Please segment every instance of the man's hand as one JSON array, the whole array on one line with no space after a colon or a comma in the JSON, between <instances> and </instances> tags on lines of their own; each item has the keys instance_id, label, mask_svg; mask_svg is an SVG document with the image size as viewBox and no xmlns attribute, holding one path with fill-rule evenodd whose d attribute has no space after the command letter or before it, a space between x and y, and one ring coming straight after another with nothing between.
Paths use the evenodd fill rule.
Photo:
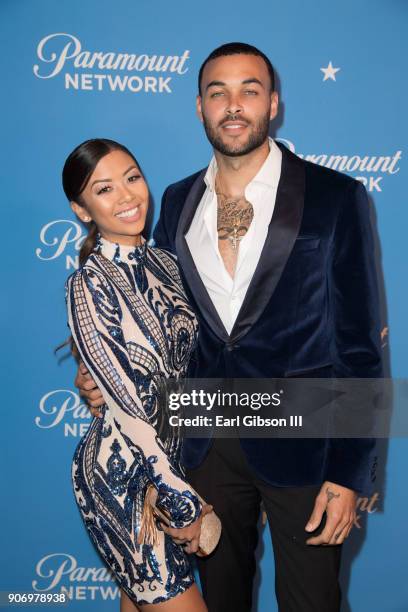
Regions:
<instances>
[{"instance_id":1,"label":"man's hand","mask_svg":"<svg viewBox=\"0 0 408 612\"><path fill-rule=\"evenodd\" d=\"M86 398L88 405L93 416L98 417L103 417L102 413L97 409L104 404L103 397L95 382L92 378L83 362L81 361L78 368L74 384L79 390L80 395Z\"/></svg>"},{"instance_id":2,"label":"man's hand","mask_svg":"<svg viewBox=\"0 0 408 612\"><path fill-rule=\"evenodd\" d=\"M335 545L342 544L349 534L353 526L356 513L356 508L357 494L352 490L331 482L324 482L316 499L313 511L305 528L306 532L312 532L317 529L322 520L324 512L326 512L326 524L321 534L308 539L306 543L312 545Z\"/></svg>"},{"instance_id":3,"label":"man's hand","mask_svg":"<svg viewBox=\"0 0 408 612\"><path fill-rule=\"evenodd\" d=\"M160 524L163 531L171 537L175 543L183 545L185 552L188 554L196 553L199 548L199 543L201 528L202 518L213 510L213 506L205 504L199 517L195 522L188 526L180 529L169 527L162 522Z\"/></svg>"}]
</instances>

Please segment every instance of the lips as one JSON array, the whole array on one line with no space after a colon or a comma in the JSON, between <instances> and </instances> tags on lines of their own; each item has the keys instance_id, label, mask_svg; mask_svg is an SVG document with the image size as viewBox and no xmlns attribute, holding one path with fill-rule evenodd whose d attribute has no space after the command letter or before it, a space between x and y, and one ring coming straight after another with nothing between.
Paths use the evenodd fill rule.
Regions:
<instances>
[{"instance_id":1,"label":"lips","mask_svg":"<svg viewBox=\"0 0 408 612\"><path fill-rule=\"evenodd\" d=\"M132 221L138 218L139 216L139 205L136 206L119 212L115 214L115 216L121 219L128 221Z\"/></svg>"},{"instance_id":2,"label":"lips","mask_svg":"<svg viewBox=\"0 0 408 612\"><path fill-rule=\"evenodd\" d=\"M246 122L240 121L227 121L229 122L224 122L222 125L222 127L230 129L237 129L247 127L248 124Z\"/></svg>"},{"instance_id":3,"label":"lips","mask_svg":"<svg viewBox=\"0 0 408 612\"><path fill-rule=\"evenodd\" d=\"M221 125L222 130L227 134L232 136L236 135L240 135L248 126L247 122L243 120L236 120L238 119L230 120L228 121L224 121Z\"/></svg>"}]
</instances>

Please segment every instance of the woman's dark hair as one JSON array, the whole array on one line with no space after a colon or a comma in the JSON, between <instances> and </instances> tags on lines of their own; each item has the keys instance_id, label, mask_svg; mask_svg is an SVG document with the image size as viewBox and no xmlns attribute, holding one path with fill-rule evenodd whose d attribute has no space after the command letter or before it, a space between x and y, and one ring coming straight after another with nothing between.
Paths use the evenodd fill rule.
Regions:
<instances>
[{"instance_id":1,"label":"woman's dark hair","mask_svg":"<svg viewBox=\"0 0 408 612\"><path fill-rule=\"evenodd\" d=\"M121 150L132 158L140 170L140 167L134 155L123 145L113 140L100 138L87 140L75 148L70 154L65 162L62 174L62 183L65 194L69 201L74 201L84 207L84 203L81 195L86 187L93 172L99 161L107 154L115 150ZM88 234L81 248L79 255L79 263L82 265L95 247L98 228L92 220L89 226Z\"/></svg>"}]
</instances>

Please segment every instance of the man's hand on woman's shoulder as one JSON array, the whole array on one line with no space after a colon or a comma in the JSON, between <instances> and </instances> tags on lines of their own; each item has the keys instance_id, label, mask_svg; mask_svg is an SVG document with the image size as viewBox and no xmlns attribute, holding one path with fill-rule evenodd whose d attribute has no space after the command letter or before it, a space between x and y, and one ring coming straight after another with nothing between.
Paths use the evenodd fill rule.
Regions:
<instances>
[{"instance_id":1,"label":"man's hand on woman's shoulder","mask_svg":"<svg viewBox=\"0 0 408 612\"><path fill-rule=\"evenodd\" d=\"M102 394L83 362L81 361L79 364L74 384L79 390L80 395L86 399L91 412L94 417L102 417L102 413L98 409L104 404L104 400Z\"/></svg>"}]
</instances>

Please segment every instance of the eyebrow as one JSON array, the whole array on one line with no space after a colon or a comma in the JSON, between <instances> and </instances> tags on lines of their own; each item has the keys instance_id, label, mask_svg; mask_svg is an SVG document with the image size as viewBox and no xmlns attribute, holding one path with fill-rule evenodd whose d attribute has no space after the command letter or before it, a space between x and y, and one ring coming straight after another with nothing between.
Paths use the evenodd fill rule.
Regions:
<instances>
[{"instance_id":1,"label":"eyebrow","mask_svg":"<svg viewBox=\"0 0 408 612\"><path fill-rule=\"evenodd\" d=\"M113 180L110 178L107 178L103 179L99 179L92 182L91 187L91 188L96 184L102 182L110 182ZM134 164L133 163L123 174L124 177L129 171L133 169L137 169L137 166Z\"/></svg>"},{"instance_id":2,"label":"eyebrow","mask_svg":"<svg viewBox=\"0 0 408 612\"><path fill-rule=\"evenodd\" d=\"M249 78L242 81L242 84L249 84L254 83L259 85L262 87L264 87L263 83L258 79L254 77L250 78ZM212 80L206 87L206 91L211 87L219 86L220 87L226 86L226 83L222 81Z\"/></svg>"},{"instance_id":3,"label":"eyebrow","mask_svg":"<svg viewBox=\"0 0 408 612\"><path fill-rule=\"evenodd\" d=\"M249 84L253 83L258 84L262 87L264 87L263 83L258 79L254 77L252 78L247 79L242 82L244 84Z\"/></svg>"}]
</instances>

